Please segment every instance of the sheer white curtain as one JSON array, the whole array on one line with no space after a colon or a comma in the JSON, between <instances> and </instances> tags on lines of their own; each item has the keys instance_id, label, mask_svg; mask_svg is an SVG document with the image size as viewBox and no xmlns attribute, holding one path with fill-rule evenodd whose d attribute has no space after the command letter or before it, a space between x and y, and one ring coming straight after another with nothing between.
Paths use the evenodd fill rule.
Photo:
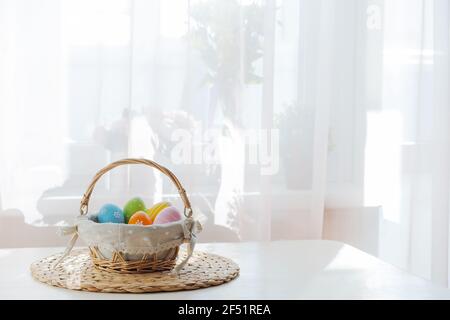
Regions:
<instances>
[{"instance_id":1,"label":"sheer white curtain","mask_svg":"<svg viewBox=\"0 0 450 320\"><path fill-rule=\"evenodd\" d=\"M351 219L350 211L363 218L368 207L381 215L378 225L353 223L351 229L339 229L340 224L330 224L334 234L375 233L380 258L446 286L448 281L449 147L449 8L446 0L320 0L245 0L237 1L203 0L25 1L0 0L0 211L0 218L17 214L30 224L53 225L78 214L79 200L94 173L109 162L124 157L149 157L172 169L183 182L197 213L206 219L204 241L233 241L320 238L330 212L339 220ZM117 169L96 185L91 207L94 212L105 201L122 205L130 196L141 196L148 204L166 198L180 205L174 187L161 175L144 167ZM33 243L51 245L39 238Z\"/></svg>"}]
</instances>

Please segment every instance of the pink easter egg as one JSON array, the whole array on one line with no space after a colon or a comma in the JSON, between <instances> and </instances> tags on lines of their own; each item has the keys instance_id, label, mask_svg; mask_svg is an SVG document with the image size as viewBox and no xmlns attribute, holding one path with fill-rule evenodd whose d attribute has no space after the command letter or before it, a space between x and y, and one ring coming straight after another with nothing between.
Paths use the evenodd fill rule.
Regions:
<instances>
[{"instance_id":1,"label":"pink easter egg","mask_svg":"<svg viewBox=\"0 0 450 320\"><path fill-rule=\"evenodd\" d=\"M171 206L162 210L156 217L154 221L154 224L161 224L168 223L176 221L181 220L182 217L180 213L175 207Z\"/></svg>"}]
</instances>

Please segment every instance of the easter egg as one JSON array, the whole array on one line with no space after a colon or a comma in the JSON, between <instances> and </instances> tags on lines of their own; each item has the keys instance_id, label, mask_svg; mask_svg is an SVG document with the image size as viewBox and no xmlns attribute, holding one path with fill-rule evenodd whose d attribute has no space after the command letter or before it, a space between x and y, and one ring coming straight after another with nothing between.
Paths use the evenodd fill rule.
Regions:
<instances>
[{"instance_id":1,"label":"easter egg","mask_svg":"<svg viewBox=\"0 0 450 320\"><path fill-rule=\"evenodd\" d=\"M164 202L160 202L154 205L146 211L150 218L152 222L153 222L158 214L164 209L171 206L171 203L166 201L162 201Z\"/></svg>"},{"instance_id":2,"label":"easter egg","mask_svg":"<svg viewBox=\"0 0 450 320\"><path fill-rule=\"evenodd\" d=\"M113 204L106 204L102 206L97 215L97 219L99 223L124 223L124 217L122 209L117 206Z\"/></svg>"},{"instance_id":3,"label":"easter egg","mask_svg":"<svg viewBox=\"0 0 450 320\"><path fill-rule=\"evenodd\" d=\"M181 220L182 217L180 213L175 207L171 206L162 210L156 217L154 221L154 224L161 224L168 223L176 221Z\"/></svg>"},{"instance_id":4,"label":"easter egg","mask_svg":"<svg viewBox=\"0 0 450 320\"><path fill-rule=\"evenodd\" d=\"M133 214L139 211L144 211L146 210L144 202L141 198L137 197L128 201L125 206L123 212L124 212L125 220L128 223L129 220Z\"/></svg>"},{"instance_id":5,"label":"easter egg","mask_svg":"<svg viewBox=\"0 0 450 320\"><path fill-rule=\"evenodd\" d=\"M152 222L150 218L146 212L142 211L138 211L131 216L127 224L149 225L153 223Z\"/></svg>"}]
</instances>

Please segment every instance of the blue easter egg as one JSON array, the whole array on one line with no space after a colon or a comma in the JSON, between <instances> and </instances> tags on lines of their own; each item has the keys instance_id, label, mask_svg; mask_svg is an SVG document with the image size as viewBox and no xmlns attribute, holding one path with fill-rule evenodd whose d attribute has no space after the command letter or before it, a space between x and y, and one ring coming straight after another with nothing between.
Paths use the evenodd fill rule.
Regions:
<instances>
[{"instance_id":1,"label":"blue easter egg","mask_svg":"<svg viewBox=\"0 0 450 320\"><path fill-rule=\"evenodd\" d=\"M113 204L106 204L101 207L97 216L97 218L99 223L124 223L125 221L122 209L117 206Z\"/></svg>"}]
</instances>

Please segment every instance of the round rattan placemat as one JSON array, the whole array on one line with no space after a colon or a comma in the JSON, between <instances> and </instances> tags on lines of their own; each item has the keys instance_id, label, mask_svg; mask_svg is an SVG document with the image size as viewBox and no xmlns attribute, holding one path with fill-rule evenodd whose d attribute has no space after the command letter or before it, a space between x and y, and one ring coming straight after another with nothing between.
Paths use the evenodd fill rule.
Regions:
<instances>
[{"instance_id":1,"label":"round rattan placemat","mask_svg":"<svg viewBox=\"0 0 450 320\"><path fill-rule=\"evenodd\" d=\"M178 276L172 272L167 271L141 274L123 274L113 273L96 269L92 263L87 249L74 249L56 268L52 267L62 254L56 254L35 262L31 266L32 276L37 280L54 286L77 290L96 292L138 293L171 291L190 290L219 285L234 279L239 273L239 266L230 259L214 254L196 251ZM181 257L185 254L184 250L179 253Z\"/></svg>"}]
</instances>

